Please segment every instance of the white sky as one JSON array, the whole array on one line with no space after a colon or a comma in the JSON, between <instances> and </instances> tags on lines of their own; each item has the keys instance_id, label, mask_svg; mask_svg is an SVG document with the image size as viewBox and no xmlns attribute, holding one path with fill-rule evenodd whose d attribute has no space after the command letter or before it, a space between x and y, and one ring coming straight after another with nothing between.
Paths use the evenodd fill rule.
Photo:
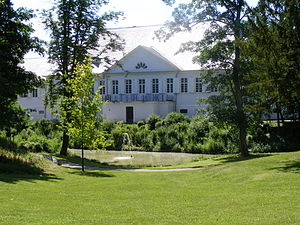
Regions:
<instances>
[{"instance_id":1,"label":"white sky","mask_svg":"<svg viewBox=\"0 0 300 225\"><path fill-rule=\"evenodd\" d=\"M138 26L153 25L164 24L168 20L172 20L172 14L173 8L168 6L161 0L110 0L108 5L104 6L103 11L120 11L124 12L124 18L118 21L118 23L111 23L107 24L107 28L126 27ZM15 8L24 7L36 10L48 9L51 8L53 0L11 0ZM43 40L49 41L49 37L45 30L41 20L37 17L31 21L36 32L33 34ZM187 3L192 0L176 0L176 4L183 3ZM247 0L250 5L255 5L258 0Z\"/></svg>"},{"instance_id":2,"label":"white sky","mask_svg":"<svg viewBox=\"0 0 300 225\"><path fill-rule=\"evenodd\" d=\"M137 26L150 25L163 24L168 20L172 20L172 8L164 4L162 0L110 0L109 3L103 10L108 11L108 10L117 11L123 11L125 18L116 24L108 24L108 28L117 27L122 27ZM51 7L53 0L11 0L16 8L21 7L25 7L33 9L48 9ZM186 3L190 2L190 0L176 0L176 3ZM249 4L252 5L254 4L259 0L248 0Z\"/></svg>"}]
</instances>

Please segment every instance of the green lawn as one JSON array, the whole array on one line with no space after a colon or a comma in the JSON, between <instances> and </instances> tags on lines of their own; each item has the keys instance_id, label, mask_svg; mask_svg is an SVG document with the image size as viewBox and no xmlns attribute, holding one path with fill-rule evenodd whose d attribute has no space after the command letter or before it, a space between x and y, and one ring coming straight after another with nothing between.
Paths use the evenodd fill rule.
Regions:
<instances>
[{"instance_id":1,"label":"green lawn","mask_svg":"<svg viewBox=\"0 0 300 225\"><path fill-rule=\"evenodd\" d=\"M224 158L219 165L204 169L193 171L171 172L154 172L102 171L88 172L83 174L78 170L59 168L47 169L49 176L33 176L0 174L0 224L115 224L219 224L256 224L263 225L300 224L300 152L258 155L244 160L236 158Z\"/></svg>"}]
</instances>

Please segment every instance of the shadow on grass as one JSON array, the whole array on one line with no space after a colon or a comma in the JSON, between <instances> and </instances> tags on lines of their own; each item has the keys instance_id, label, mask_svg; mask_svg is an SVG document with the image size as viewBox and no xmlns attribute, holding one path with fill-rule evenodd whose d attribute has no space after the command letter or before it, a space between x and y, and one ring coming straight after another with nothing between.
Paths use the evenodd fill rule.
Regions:
<instances>
[{"instance_id":1,"label":"shadow on grass","mask_svg":"<svg viewBox=\"0 0 300 225\"><path fill-rule=\"evenodd\" d=\"M84 165L86 166L102 168L117 169L137 169L142 167L127 165L114 165L106 163L103 163L97 160L93 159L89 159L85 158L84 161ZM81 165L82 160L80 156L72 155L66 156L56 155L56 157L58 157L68 162L69 162ZM60 160L59 158L58 161Z\"/></svg>"},{"instance_id":2,"label":"shadow on grass","mask_svg":"<svg viewBox=\"0 0 300 225\"><path fill-rule=\"evenodd\" d=\"M281 172L299 173L300 173L300 160L290 160L286 162L284 166L281 166L272 168L272 170L277 170Z\"/></svg>"},{"instance_id":3,"label":"shadow on grass","mask_svg":"<svg viewBox=\"0 0 300 225\"><path fill-rule=\"evenodd\" d=\"M62 180L62 178L58 178L56 175L50 174L39 174L41 175L35 174L9 173L4 173L0 172L0 182L2 182L14 184L18 183L20 181L25 181L34 183L39 180L42 181L55 181Z\"/></svg>"},{"instance_id":4,"label":"shadow on grass","mask_svg":"<svg viewBox=\"0 0 300 225\"><path fill-rule=\"evenodd\" d=\"M250 154L249 156L243 157L239 155L237 155L223 156L225 157L221 159L222 163L226 163L235 162L244 161L260 158L272 156L274 156L274 154L262 153L258 153L260 154Z\"/></svg>"},{"instance_id":5,"label":"shadow on grass","mask_svg":"<svg viewBox=\"0 0 300 225\"><path fill-rule=\"evenodd\" d=\"M114 177L113 175L102 173L104 172L96 171L89 171L85 170L85 172L80 171L82 170L77 169L76 171L68 172L68 173L76 175L84 176L93 177Z\"/></svg>"},{"instance_id":6,"label":"shadow on grass","mask_svg":"<svg viewBox=\"0 0 300 225\"><path fill-rule=\"evenodd\" d=\"M25 180L30 182L34 182L34 180L42 180L46 181L57 180L61 180L61 178L59 178L52 174L45 173L44 169L43 169L38 165L34 162L29 159L26 158L19 155L11 154L8 153L7 155L0 155L0 181L10 183L17 183L18 181Z\"/></svg>"}]
</instances>

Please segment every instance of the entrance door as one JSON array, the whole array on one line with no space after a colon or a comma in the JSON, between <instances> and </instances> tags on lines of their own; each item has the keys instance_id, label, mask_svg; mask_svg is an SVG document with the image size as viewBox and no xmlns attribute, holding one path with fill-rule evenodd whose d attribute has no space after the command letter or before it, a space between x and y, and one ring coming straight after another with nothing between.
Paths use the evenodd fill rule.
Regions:
<instances>
[{"instance_id":1,"label":"entrance door","mask_svg":"<svg viewBox=\"0 0 300 225\"><path fill-rule=\"evenodd\" d=\"M126 107L126 123L128 124L132 124L133 122L133 107Z\"/></svg>"}]
</instances>

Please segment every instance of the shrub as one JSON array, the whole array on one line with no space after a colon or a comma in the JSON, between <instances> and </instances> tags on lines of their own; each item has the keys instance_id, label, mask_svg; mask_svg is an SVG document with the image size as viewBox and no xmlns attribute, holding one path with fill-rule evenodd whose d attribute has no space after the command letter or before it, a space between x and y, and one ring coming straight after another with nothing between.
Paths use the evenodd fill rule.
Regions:
<instances>
[{"instance_id":1,"label":"shrub","mask_svg":"<svg viewBox=\"0 0 300 225\"><path fill-rule=\"evenodd\" d=\"M169 113L167 116L166 116L164 120L164 124L168 126L169 125L178 123L186 121L188 121L186 122L190 121L189 117L186 116L180 113L174 112Z\"/></svg>"},{"instance_id":2,"label":"shrub","mask_svg":"<svg viewBox=\"0 0 300 225\"><path fill-rule=\"evenodd\" d=\"M149 128L150 130L154 130L156 127L156 123L162 120L160 116L156 114L154 114L150 115L146 120L146 123L149 124Z\"/></svg>"},{"instance_id":3,"label":"shrub","mask_svg":"<svg viewBox=\"0 0 300 225\"><path fill-rule=\"evenodd\" d=\"M32 127L35 131L36 133L47 137L53 132L59 130L59 122L58 120L40 119L33 123Z\"/></svg>"},{"instance_id":4,"label":"shrub","mask_svg":"<svg viewBox=\"0 0 300 225\"><path fill-rule=\"evenodd\" d=\"M116 127L116 123L113 121L105 120L100 124L100 128L104 131L109 132L107 133L111 133L114 128Z\"/></svg>"}]
</instances>

